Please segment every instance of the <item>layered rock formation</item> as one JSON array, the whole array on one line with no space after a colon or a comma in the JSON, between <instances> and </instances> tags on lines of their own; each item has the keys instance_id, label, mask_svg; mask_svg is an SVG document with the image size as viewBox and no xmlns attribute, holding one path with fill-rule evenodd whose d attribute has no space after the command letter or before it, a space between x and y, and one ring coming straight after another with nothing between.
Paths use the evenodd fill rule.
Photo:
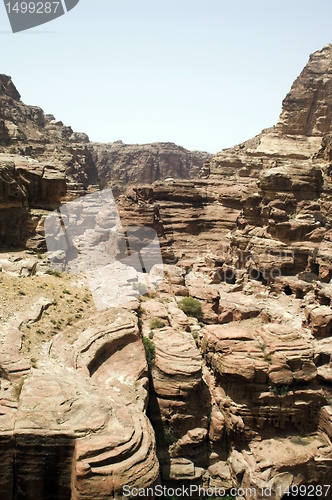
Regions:
<instances>
[{"instance_id":1,"label":"layered rock formation","mask_svg":"<svg viewBox=\"0 0 332 500\"><path fill-rule=\"evenodd\" d=\"M217 274L212 267L208 274L216 284L220 281L234 283L233 288L242 291L237 299L229 294L220 302L218 320L222 325L205 326L201 345L207 363L213 370L217 383L225 391L217 406L225 417L227 433L232 442L233 451L229 457L231 468L243 488L263 484L271 486L275 498L279 498L276 484L280 481L286 486L296 483L296 477L302 476L302 484L331 481L331 431L326 428L322 435L321 422L329 412L330 394L329 387L331 334L329 284L331 277L331 210L330 147L331 121L330 117L332 48L331 44L311 56L308 64L283 102L283 109L277 127L263 131L258 137L232 149L223 151L206 164L204 175L217 181L228 171L236 183L238 178L246 181L247 193L241 200L242 208L235 227L229 235L230 247L217 264ZM253 281L262 289L250 309L261 303L260 317L266 325L232 326L232 322L240 317L247 300L243 295L252 294ZM263 289L272 290L278 299L274 307L264 298ZM298 445L306 447L306 454L296 446L295 432L299 434ZM274 450L273 460L269 460L266 454L269 446ZM292 309L297 301L305 312ZM251 441L258 436L261 441L257 446ZM283 312L277 310L284 301ZM249 452L243 451L249 442Z\"/></svg>"},{"instance_id":2,"label":"layered rock formation","mask_svg":"<svg viewBox=\"0 0 332 500\"><path fill-rule=\"evenodd\" d=\"M278 486L304 485L331 482L331 421L330 417L331 343L331 242L330 195L331 127L330 114L332 45L313 55L283 103L283 111L277 126L263 131L260 135L234 148L223 151L206 162L197 179L154 184L149 192L148 205L157 207L166 240L180 266L187 274L186 281L177 273L161 291L176 297L191 295L202 301L202 318L207 327L194 333L207 368L202 371L210 389L210 430L201 424L202 444L206 438L209 450L207 476L202 473L202 483L210 485L252 487L272 487L272 498L282 498ZM178 468L173 464L171 479L185 480L191 454L184 448ZM189 435L180 432L169 449L167 457L179 451ZM128 192L121 202L123 206L139 206L142 214L147 201L135 199ZM168 409L159 400L161 419L167 421ZM152 372L152 381L158 374L160 358L156 356L156 368ZM163 328L155 339L157 352ZM272 462L269 457L271 448L276 450ZM191 471L191 479L195 480L195 466ZM188 416L192 412L188 399ZM161 454L161 462L167 459Z\"/></svg>"},{"instance_id":3,"label":"layered rock formation","mask_svg":"<svg viewBox=\"0 0 332 500\"><path fill-rule=\"evenodd\" d=\"M329 248L331 220L331 181L329 159L329 149L331 129L330 109L331 91L331 67L332 47L328 46L311 56L308 64L293 85L291 90L283 102L283 109L278 124L272 129L265 130L256 138L233 149L222 152L210 161L209 166L210 178L218 178L226 168L232 168L234 173L249 180L250 192L242 201L242 210L237 222L237 229L233 230L231 240L237 267L252 267L268 274L275 265L285 274L294 275L303 271L313 272L323 281L329 281L331 264ZM250 180L252 175L259 181L255 187ZM269 255L273 257L267 263Z\"/></svg>"},{"instance_id":4,"label":"layered rock formation","mask_svg":"<svg viewBox=\"0 0 332 500\"><path fill-rule=\"evenodd\" d=\"M0 132L2 138L1 199L2 243L34 247L43 244L42 219L61 202L102 187L111 187L121 195L116 199L122 226L145 225L157 231L165 260L164 279L156 291L128 305L126 310L113 309L99 314L93 307L82 275L53 275L46 261L24 254L2 255L0 278L8 294L0 313L4 322L0 356L2 430L0 434L5 465L0 478L0 490L4 499L28 495L35 500L53 494L53 498L120 498L124 484L142 488L161 482L168 485L192 484L213 488L241 488L245 499L268 497L281 500L288 488L315 487L332 483L332 364L331 161L332 157L331 102L332 44L313 55L285 99L278 124L247 142L208 158L202 169L204 154L186 151L171 144L137 146L89 144L85 135L76 134L36 108L24 106L9 77L0 77L2 102ZM202 304L199 318L188 317L181 309L181 300L190 295ZM22 136L31 137L29 149L22 150ZM149 371L144 358L143 343L149 360ZM15 230L9 223L17 220ZM330 490L324 497L332 499Z\"/></svg>"},{"instance_id":5,"label":"layered rock formation","mask_svg":"<svg viewBox=\"0 0 332 500\"><path fill-rule=\"evenodd\" d=\"M42 314L53 304L44 302L36 316L29 309L7 319L3 326L0 357L1 371L1 396L0 413L2 470L0 476L0 486L1 498L58 499L107 499L121 496L123 486L146 487L154 484L159 478L159 464L156 456L154 432L145 414L148 399L147 384L147 369L143 346L138 334L136 317L128 312L113 310L82 321L58 335L51 342L45 343L35 358L28 358L30 349L23 355L24 327L40 320Z\"/></svg>"},{"instance_id":6,"label":"layered rock formation","mask_svg":"<svg viewBox=\"0 0 332 500\"><path fill-rule=\"evenodd\" d=\"M209 154L197 151L190 151L171 143L157 143L142 145L127 145L119 141L108 144L90 143L88 136L83 133L77 133L51 115L45 115L42 109L36 106L28 106L22 103L20 95L9 76L0 75L1 92L0 97L0 160L2 189L0 220L2 224L2 244L6 245L39 249L45 249L40 233L45 214L41 210L52 210L65 202L100 189L112 188L115 197L124 192L130 184L141 182L150 183L168 178L187 179L198 174ZM10 220L16 221L10 227Z\"/></svg>"},{"instance_id":7,"label":"layered rock formation","mask_svg":"<svg viewBox=\"0 0 332 500\"><path fill-rule=\"evenodd\" d=\"M162 481L187 480L195 481L200 480L208 464L208 420L207 415L210 404L210 395L203 378L203 359L195 343L192 333L197 325L190 319L179 308L171 293L167 293L168 301L163 304L156 300L147 300L142 303L143 312L142 319L142 331L151 341L155 347L155 358L151 372L151 381L149 411L149 417L155 430L157 445L157 453L160 463ZM174 281L174 269L170 269L169 279Z\"/></svg>"},{"instance_id":8,"label":"layered rock formation","mask_svg":"<svg viewBox=\"0 0 332 500\"><path fill-rule=\"evenodd\" d=\"M112 188L115 195L119 194L126 190L128 184L134 185L137 183L151 183L169 178L180 179L189 179L198 175L206 160L210 155L206 153L198 151L189 151L172 143L156 143L140 145L127 145L121 141L108 144L93 143L92 155L98 170L101 189Z\"/></svg>"}]
</instances>

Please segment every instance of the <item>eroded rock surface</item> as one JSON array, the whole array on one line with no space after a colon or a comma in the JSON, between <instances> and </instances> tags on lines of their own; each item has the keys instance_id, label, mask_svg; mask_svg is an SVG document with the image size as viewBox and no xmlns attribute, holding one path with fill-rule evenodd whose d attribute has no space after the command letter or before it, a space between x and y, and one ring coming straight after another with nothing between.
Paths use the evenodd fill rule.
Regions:
<instances>
[{"instance_id":1,"label":"eroded rock surface","mask_svg":"<svg viewBox=\"0 0 332 500\"><path fill-rule=\"evenodd\" d=\"M2 462L7 463L0 476L0 489L2 498L13 498L21 495L35 500L49 497L54 499L85 498L107 499L121 496L123 485L145 487L155 483L159 476L159 463L156 456L154 432L145 412L148 398L147 369L143 345L138 333L136 317L127 311L114 310L82 322L57 335L51 343L44 343L37 359L21 355L19 347L22 342L21 319L12 319L5 323L3 346L0 355L2 372L0 422L1 434L5 437L6 445L2 447ZM23 319L25 323L33 320L31 314Z\"/></svg>"},{"instance_id":2,"label":"eroded rock surface","mask_svg":"<svg viewBox=\"0 0 332 500\"><path fill-rule=\"evenodd\" d=\"M211 156L207 153L198 151L189 151L172 143L155 143L140 145L127 145L121 141L108 144L93 143L92 155L97 166L100 178L100 185L102 189L108 188L112 188L115 194L118 194L126 189L128 185L134 185L137 183L147 183L151 184L156 181L169 179L189 179L197 176L203 166L205 161Z\"/></svg>"},{"instance_id":3,"label":"eroded rock surface","mask_svg":"<svg viewBox=\"0 0 332 500\"><path fill-rule=\"evenodd\" d=\"M77 134L38 108L24 106L9 77L0 77L2 104L0 127L3 161L0 177L1 243L34 246L43 245L42 220L50 208L74 197L109 185L118 190L117 206L123 226L144 225L154 228L159 237L165 263L163 282L155 290L124 310L94 311L84 279L53 275L43 257L2 254L0 278L6 292L2 305L1 383L0 432L4 466L0 479L0 491L5 499L37 487L33 500L42 499L49 486L56 492L54 498L101 499L120 497L123 484L150 486L159 481L173 486L189 481L208 487L256 489L258 500L265 498L261 488L271 488L270 499L280 500L287 486L332 484L332 415L331 202L331 75L332 45L314 53L284 101L278 124L246 142L208 158L202 169L204 154L189 153L170 144L138 146L90 144L85 134ZM197 319L186 315L181 308L182 298L190 296L200 301L201 311ZM141 335L144 340L150 367L146 365ZM23 136L32 139L23 150ZM46 463L50 474L43 476Z\"/></svg>"}]
</instances>

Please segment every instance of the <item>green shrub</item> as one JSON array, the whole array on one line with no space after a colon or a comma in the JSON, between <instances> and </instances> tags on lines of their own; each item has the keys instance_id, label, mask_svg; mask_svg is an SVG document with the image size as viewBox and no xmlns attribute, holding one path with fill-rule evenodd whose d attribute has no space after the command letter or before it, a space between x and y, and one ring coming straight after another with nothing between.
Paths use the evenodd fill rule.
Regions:
<instances>
[{"instance_id":1,"label":"green shrub","mask_svg":"<svg viewBox=\"0 0 332 500\"><path fill-rule=\"evenodd\" d=\"M281 386L276 385L271 388L271 392L273 392L273 394L282 396L286 395L289 391L290 390L288 385L281 385Z\"/></svg>"},{"instance_id":2,"label":"green shrub","mask_svg":"<svg viewBox=\"0 0 332 500\"><path fill-rule=\"evenodd\" d=\"M37 368L37 359L33 357L30 359L31 365L33 368Z\"/></svg>"},{"instance_id":3,"label":"green shrub","mask_svg":"<svg viewBox=\"0 0 332 500\"><path fill-rule=\"evenodd\" d=\"M142 340L145 350L146 358L149 370L151 371L152 367L154 363L155 355L155 346L153 341L147 337L143 337Z\"/></svg>"},{"instance_id":4,"label":"green shrub","mask_svg":"<svg viewBox=\"0 0 332 500\"><path fill-rule=\"evenodd\" d=\"M167 446L168 447L175 443L178 439L175 434L173 430L168 422L161 422L156 425L155 429L155 433L157 442L158 443L163 447Z\"/></svg>"},{"instance_id":5,"label":"green shrub","mask_svg":"<svg viewBox=\"0 0 332 500\"><path fill-rule=\"evenodd\" d=\"M164 439L167 445L170 446L176 442L178 440L170 426L167 424L165 424L164 427L163 431L164 435Z\"/></svg>"},{"instance_id":6,"label":"green shrub","mask_svg":"<svg viewBox=\"0 0 332 500\"><path fill-rule=\"evenodd\" d=\"M158 318L155 318L150 321L150 328L153 329L157 329L162 328L166 325L165 324L162 320Z\"/></svg>"},{"instance_id":7,"label":"green shrub","mask_svg":"<svg viewBox=\"0 0 332 500\"><path fill-rule=\"evenodd\" d=\"M188 297L183 298L179 304L180 309L188 316L195 317L195 318L200 319L202 314L201 303L198 299L197 299L190 296Z\"/></svg>"},{"instance_id":8,"label":"green shrub","mask_svg":"<svg viewBox=\"0 0 332 500\"><path fill-rule=\"evenodd\" d=\"M290 437L290 441L294 444L299 444L297 445L305 446L309 444L310 442L310 440L305 437L298 435L296 436L292 436Z\"/></svg>"}]
</instances>

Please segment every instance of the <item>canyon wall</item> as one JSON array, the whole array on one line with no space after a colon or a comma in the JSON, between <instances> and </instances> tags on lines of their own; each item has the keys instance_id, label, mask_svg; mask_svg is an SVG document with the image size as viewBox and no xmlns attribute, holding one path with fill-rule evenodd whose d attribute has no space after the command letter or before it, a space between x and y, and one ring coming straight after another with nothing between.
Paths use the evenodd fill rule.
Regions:
<instances>
[{"instance_id":1,"label":"canyon wall","mask_svg":"<svg viewBox=\"0 0 332 500\"><path fill-rule=\"evenodd\" d=\"M143 145L91 144L85 134L76 133L36 107L25 106L9 77L1 76L0 111L1 156L0 181L1 244L42 251L45 247L42 219L61 203L106 186L118 193L117 206L123 226L142 225L153 227L158 234L164 259L164 278L157 289L127 303L126 308L98 312L93 305L84 276L55 273L43 255L16 251L2 254L0 276L7 293L0 308L3 324L0 358L1 376L1 438L4 467L0 477L0 490L4 498L101 499L121 497L123 484L144 488L161 482L168 485L191 484L222 488L242 487L247 500L246 488L256 488L258 500L265 498L261 488L271 488L271 499L280 500L288 487L314 487L332 483L332 415L331 404L332 308L331 148L332 44L313 54L286 97L278 123L249 141L212 156L188 151L168 143ZM182 299L189 296L198 300L202 310L194 317L184 312ZM149 365L145 361L143 342L148 353Z\"/></svg>"}]
</instances>

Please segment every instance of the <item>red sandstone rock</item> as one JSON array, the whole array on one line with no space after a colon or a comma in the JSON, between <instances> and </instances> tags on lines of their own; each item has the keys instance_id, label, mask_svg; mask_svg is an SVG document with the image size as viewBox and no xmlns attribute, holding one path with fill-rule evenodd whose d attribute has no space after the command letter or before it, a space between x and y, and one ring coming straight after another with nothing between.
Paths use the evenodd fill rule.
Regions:
<instances>
[{"instance_id":1,"label":"red sandstone rock","mask_svg":"<svg viewBox=\"0 0 332 500\"><path fill-rule=\"evenodd\" d=\"M154 435L151 425L145 414L147 399L147 372L144 352L133 315L115 310L95 317L94 326L77 325L69 342L67 334L57 336L36 369L32 370L25 379L19 395L19 407L3 397L1 407L9 410L0 412L0 427L13 440L8 446L15 450L15 477L16 485L26 490L27 484L36 489L36 495L46 497L53 483L58 489L60 499L73 493L77 499L121 497L123 484L141 487L151 485L158 479L159 467L155 452ZM6 350L2 352L2 367L7 361L9 373L21 358L19 352L14 353L13 347L18 341L10 338L12 330L8 330ZM3 475L0 479L0 492L9 483L10 477L4 480ZM63 459L59 462L56 457L61 451ZM50 476L45 473L45 462ZM63 478L60 485L59 477Z\"/></svg>"},{"instance_id":2,"label":"red sandstone rock","mask_svg":"<svg viewBox=\"0 0 332 500\"><path fill-rule=\"evenodd\" d=\"M332 214L331 151L331 121L329 116L332 45L314 54L284 101L282 114L277 126L240 145L209 158L202 170L203 154L189 153L170 144L141 146L88 144L85 134L77 134L36 107L25 107L9 78L0 78L2 162L0 185L3 195L0 201L2 242L13 242L19 234L19 244L34 245L41 241L42 210L60 202L65 182L68 199L98 188L98 182L123 190L124 185L133 183L118 201L123 224L149 225L158 231L165 259L172 265L179 259L180 266L166 266L166 281L159 286L160 296L146 300L141 309L142 332L155 344L156 356L151 372L150 415L154 431L146 416L148 375L142 344L130 311L100 314L93 325L72 329L56 337L34 369L21 354L19 324L10 324L2 331L0 404L1 446L5 465L0 483L0 493L13 486L14 436L17 485L29 484L42 477L44 460L50 466L50 478L59 474L55 465L59 445L63 450L61 492L69 497L69 483L78 498L107 498L120 495L124 481L137 486L153 485L161 471L162 480L198 480L210 486L272 487L272 498L279 498L277 490L290 485L331 482L331 424L330 411L331 355L331 219ZM205 324L204 328L181 312L174 297L188 294L201 300ZM4 273L18 273L27 278L35 272L29 262L14 263L3 258L1 264ZM17 401L15 382L28 372ZM162 319L166 327L150 328L152 318ZM37 319L43 303L31 315ZM31 460L38 446L38 459ZM155 181L153 186L137 184ZM15 232L8 228L14 222ZM21 143L28 136L29 144Z\"/></svg>"}]
</instances>

